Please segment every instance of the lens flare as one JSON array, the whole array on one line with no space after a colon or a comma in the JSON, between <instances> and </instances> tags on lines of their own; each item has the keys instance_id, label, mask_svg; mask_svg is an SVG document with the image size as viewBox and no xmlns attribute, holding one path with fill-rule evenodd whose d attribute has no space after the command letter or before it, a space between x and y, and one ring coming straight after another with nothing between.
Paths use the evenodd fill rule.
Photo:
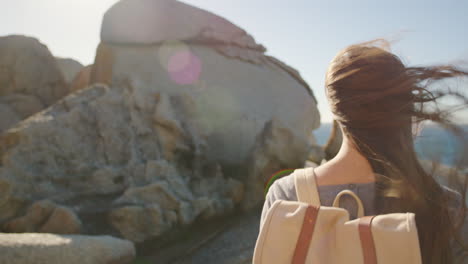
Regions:
<instances>
[{"instance_id":1,"label":"lens flare","mask_svg":"<svg viewBox=\"0 0 468 264\"><path fill-rule=\"evenodd\" d=\"M199 80L201 72L201 60L195 55L190 51L182 51L176 53L169 58L168 67L168 72L171 79L178 84L183 85L194 84Z\"/></svg>"},{"instance_id":2,"label":"lens flare","mask_svg":"<svg viewBox=\"0 0 468 264\"><path fill-rule=\"evenodd\" d=\"M195 84L199 81L202 69L202 63L199 57L193 53L188 45L181 41L165 41L160 47L158 51L158 56L160 64L167 70L168 75L171 80L180 85L186 85Z\"/></svg>"}]
</instances>

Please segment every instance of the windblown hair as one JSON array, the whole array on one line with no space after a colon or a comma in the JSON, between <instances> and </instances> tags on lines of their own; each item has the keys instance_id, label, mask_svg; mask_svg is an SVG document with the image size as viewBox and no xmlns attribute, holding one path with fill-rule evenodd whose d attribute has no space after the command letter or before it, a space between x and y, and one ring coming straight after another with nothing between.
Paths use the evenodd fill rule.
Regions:
<instances>
[{"instance_id":1,"label":"windblown hair","mask_svg":"<svg viewBox=\"0 0 468 264\"><path fill-rule=\"evenodd\" d=\"M388 51L389 43L381 39L348 47L340 52L332 61L327 73L325 87L335 119L341 126L345 134L363 156L365 156L376 174L381 176L377 179L377 206L379 213L408 212L415 213L423 259L423 263L453 263L454 258L451 248L455 242L465 247L458 237L461 226L464 220L466 186L462 191L462 198L458 197L458 215L452 212L454 196L438 183L438 179L429 171L424 169L415 152L413 141L413 125L425 120L435 122L452 133L466 146L465 132L452 121L455 110L467 109L468 101L464 94L447 87L434 84L443 79L468 76L468 72L454 66L449 65L426 67L406 67L397 56ZM439 109L440 100L450 97L459 104ZM458 175L459 179L467 176Z\"/></svg>"}]
</instances>

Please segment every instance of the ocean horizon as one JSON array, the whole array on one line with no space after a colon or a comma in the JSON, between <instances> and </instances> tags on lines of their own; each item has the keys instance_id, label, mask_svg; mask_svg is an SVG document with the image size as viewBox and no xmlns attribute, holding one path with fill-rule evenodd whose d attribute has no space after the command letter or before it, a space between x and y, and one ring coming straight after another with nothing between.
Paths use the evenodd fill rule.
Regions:
<instances>
[{"instance_id":1,"label":"ocean horizon","mask_svg":"<svg viewBox=\"0 0 468 264\"><path fill-rule=\"evenodd\" d=\"M416 153L417 153L419 158L423 160L429 160L441 162L443 165L452 166L461 160L463 164L467 164L468 157L463 152L463 146L459 144L456 137L439 126L432 124L428 124L423 127L419 135L415 136L414 144ZM322 123L320 127L312 132L315 137L318 145L325 145L330 135L332 127L332 123ZM468 133L468 125L464 124L460 125L465 132Z\"/></svg>"}]
</instances>

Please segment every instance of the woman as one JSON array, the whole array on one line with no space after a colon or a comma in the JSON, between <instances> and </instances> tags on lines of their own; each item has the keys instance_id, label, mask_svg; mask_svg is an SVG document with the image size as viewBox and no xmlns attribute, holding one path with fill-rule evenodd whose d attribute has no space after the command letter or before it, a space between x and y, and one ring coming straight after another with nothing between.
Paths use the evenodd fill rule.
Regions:
<instances>
[{"instance_id":1,"label":"woman","mask_svg":"<svg viewBox=\"0 0 468 264\"><path fill-rule=\"evenodd\" d=\"M467 97L444 87L444 92L438 85L436 90L430 91L432 82L447 78L468 76L467 72L452 66L424 67L406 67L398 57L382 48L376 46L377 41L351 46L338 53L331 63L326 76L326 90L332 112L343 133L343 142L339 152L334 158L314 170L319 187L320 198L323 206L330 206L337 193L344 189L351 189L363 200L366 215L383 214L397 212L415 212L423 263L451 263L460 258L464 248L461 235L468 236L467 231L463 224L465 204L464 188L461 195L439 185L431 174L424 170L416 155L413 144L413 124L425 120L435 121L452 132L465 144L464 134L450 119L453 108L440 110L433 106L443 97L452 96L462 100L461 107L467 108ZM297 200L293 177L284 177L273 184L268 192L262 215L262 223L268 209L275 200ZM353 199L341 203L353 215L356 209Z\"/></svg>"}]
</instances>

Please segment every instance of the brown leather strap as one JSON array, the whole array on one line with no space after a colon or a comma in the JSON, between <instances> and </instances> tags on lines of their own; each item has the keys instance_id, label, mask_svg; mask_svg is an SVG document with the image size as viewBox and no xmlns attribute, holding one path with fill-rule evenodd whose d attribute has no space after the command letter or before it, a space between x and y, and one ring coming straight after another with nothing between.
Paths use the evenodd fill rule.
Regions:
<instances>
[{"instance_id":1,"label":"brown leather strap","mask_svg":"<svg viewBox=\"0 0 468 264\"><path fill-rule=\"evenodd\" d=\"M359 225L359 231L362 249L363 254L364 264L377 264L377 260L375 246L372 234L371 226L372 224L372 220L373 220L375 216L367 216L360 218Z\"/></svg>"},{"instance_id":2,"label":"brown leather strap","mask_svg":"<svg viewBox=\"0 0 468 264\"><path fill-rule=\"evenodd\" d=\"M317 217L319 211L319 207L311 206L310 204L306 210L301 230L296 246L293 258L292 264L304 264L306 260L308 251L312 238Z\"/></svg>"}]
</instances>

